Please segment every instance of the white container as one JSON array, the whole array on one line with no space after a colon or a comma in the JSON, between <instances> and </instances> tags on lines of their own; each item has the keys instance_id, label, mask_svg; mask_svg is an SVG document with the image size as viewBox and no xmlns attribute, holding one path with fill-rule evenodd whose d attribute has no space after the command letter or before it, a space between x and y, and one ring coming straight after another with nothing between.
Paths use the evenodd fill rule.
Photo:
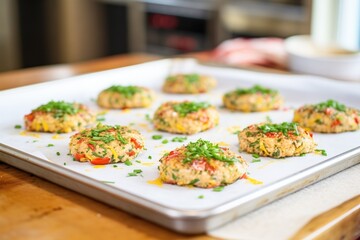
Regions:
<instances>
[{"instance_id":1,"label":"white container","mask_svg":"<svg viewBox=\"0 0 360 240\"><path fill-rule=\"evenodd\" d=\"M329 53L318 47L313 43L310 36L306 35L291 36L285 40L285 47L288 54L288 65L290 70L299 73L317 75L341 80L354 81L360 81L360 52L345 52Z\"/></svg>"}]
</instances>

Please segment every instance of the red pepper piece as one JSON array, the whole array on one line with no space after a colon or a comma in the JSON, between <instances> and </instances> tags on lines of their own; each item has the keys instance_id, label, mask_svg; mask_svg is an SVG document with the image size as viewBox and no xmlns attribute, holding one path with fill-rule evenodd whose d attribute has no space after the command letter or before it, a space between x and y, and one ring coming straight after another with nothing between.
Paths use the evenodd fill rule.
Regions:
<instances>
[{"instance_id":1,"label":"red pepper piece","mask_svg":"<svg viewBox=\"0 0 360 240\"><path fill-rule=\"evenodd\" d=\"M95 146L89 143L87 144L89 148L93 151L95 151Z\"/></svg>"},{"instance_id":2,"label":"red pepper piece","mask_svg":"<svg viewBox=\"0 0 360 240\"><path fill-rule=\"evenodd\" d=\"M91 161L92 164L97 165L105 165L110 163L110 159L109 157L106 157L102 158L96 158L92 160Z\"/></svg>"},{"instance_id":3,"label":"red pepper piece","mask_svg":"<svg viewBox=\"0 0 360 240\"><path fill-rule=\"evenodd\" d=\"M136 149L138 149L142 148L142 145L138 143L138 142L135 138L131 138L130 140L134 145Z\"/></svg>"},{"instance_id":4,"label":"red pepper piece","mask_svg":"<svg viewBox=\"0 0 360 240\"><path fill-rule=\"evenodd\" d=\"M79 161L80 160L83 158L85 158L85 154L76 153L74 156L75 159Z\"/></svg>"}]
</instances>

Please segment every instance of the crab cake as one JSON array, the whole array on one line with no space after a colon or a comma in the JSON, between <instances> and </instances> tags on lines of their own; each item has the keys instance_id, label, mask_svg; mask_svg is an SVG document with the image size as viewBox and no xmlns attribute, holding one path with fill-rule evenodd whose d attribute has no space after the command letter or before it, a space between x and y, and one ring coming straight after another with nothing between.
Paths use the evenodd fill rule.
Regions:
<instances>
[{"instance_id":1,"label":"crab cake","mask_svg":"<svg viewBox=\"0 0 360 240\"><path fill-rule=\"evenodd\" d=\"M156 111L153 118L153 123L155 128L159 130L166 131L171 133L190 134L194 134L214 127L218 124L219 120L219 115L215 107L206 102L199 102L183 101L181 102L171 101L162 104Z\"/></svg>"},{"instance_id":2,"label":"crab cake","mask_svg":"<svg viewBox=\"0 0 360 240\"><path fill-rule=\"evenodd\" d=\"M168 77L165 81L163 87L163 91L169 93L176 93L189 94L204 93L208 92L216 86L216 80L213 78L209 76L202 75L196 74L176 74L178 75L173 75Z\"/></svg>"},{"instance_id":3,"label":"crab cake","mask_svg":"<svg viewBox=\"0 0 360 240\"><path fill-rule=\"evenodd\" d=\"M314 141L312 134L300 127L295 123L289 123L285 122L280 124L264 124L250 125L238 133L238 135L240 150L246 152L274 158L279 158L304 155L302 154L313 152L317 144Z\"/></svg>"},{"instance_id":4,"label":"crab cake","mask_svg":"<svg viewBox=\"0 0 360 240\"><path fill-rule=\"evenodd\" d=\"M154 93L149 89L144 87L134 86L124 86L114 85L100 92L98 96L97 101L98 105L105 108L115 109L134 108L140 108L147 107L151 105L154 99Z\"/></svg>"},{"instance_id":5,"label":"crab cake","mask_svg":"<svg viewBox=\"0 0 360 240\"><path fill-rule=\"evenodd\" d=\"M333 100L329 100L313 105L305 105L296 110L295 109L293 121L299 123L299 125L305 128L308 128L315 132L330 133L338 133L348 131L354 131L360 129L360 111L356 109L347 107Z\"/></svg>"},{"instance_id":6,"label":"crab cake","mask_svg":"<svg viewBox=\"0 0 360 240\"><path fill-rule=\"evenodd\" d=\"M94 128L84 130L72 136L71 135L69 146L71 155L73 156L75 160L82 162L88 161L96 165L101 165L113 163L129 161L135 158L144 148L144 140L142 135L138 131L126 126L117 126L119 125L112 126L99 124Z\"/></svg>"},{"instance_id":7,"label":"crab cake","mask_svg":"<svg viewBox=\"0 0 360 240\"><path fill-rule=\"evenodd\" d=\"M86 126L94 122L95 122L95 115L89 111L87 107L81 104L76 103L72 103L61 101L52 101L40 106L32 111L32 112L24 116L25 128L30 131L43 132L47 132L66 133L83 129Z\"/></svg>"},{"instance_id":8,"label":"crab cake","mask_svg":"<svg viewBox=\"0 0 360 240\"><path fill-rule=\"evenodd\" d=\"M245 112L255 112L275 110L280 108L283 104L283 97L275 90L263 87L258 85L254 85L253 87L246 89L237 89L233 91L226 93L223 97L223 102L225 107L229 109L234 110Z\"/></svg>"},{"instance_id":9,"label":"crab cake","mask_svg":"<svg viewBox=\"0 0 360 240\"><path fill-rule=\"evenodd\" d=\"M245 175L247 168L247 164L241 156L238 156L227 148L220 147L217 145L207 141L199 139L195 142L192 142L185 146L180 147L163 156L160 160L159 172L161 180L167 183L181 185L190 185L203 188L212 188L217 186L230 184L241 178Z\"/></svg>"}]
</instances>

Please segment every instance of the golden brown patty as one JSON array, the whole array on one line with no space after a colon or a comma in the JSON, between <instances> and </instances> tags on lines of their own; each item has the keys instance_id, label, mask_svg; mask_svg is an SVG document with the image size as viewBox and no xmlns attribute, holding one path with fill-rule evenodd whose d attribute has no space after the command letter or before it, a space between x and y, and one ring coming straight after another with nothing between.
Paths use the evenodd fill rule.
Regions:
<instances>
[{"instance_id":1,"label":"golden brown patty","mask_svg":"<svg viewBox=\"0 0 360 240\"><path fill-rule=\"evenodd\" d=\"M223 148L208 141L200 140L178 148L163 156L160 160L160 164L159 168L161 180L167 183L181 185L190 185L205 188L212 188L217 186L231 184L246 174L247 164L241 156L238 156L227 148Z\"/></svg>"},{"instance_id":2,"label":"golden brown patty","mask_svg":"<svg viewBox=\"0 0 360 240\"><path fill-rule=\"evenodd\" d=\"M46 104L40 106L32 111L31 113L24 116L25 128L30 131L43 132L47 132L66 133L83 129L89 124L95 122L95 115L90 112L87 107L81 104L75 103L70 103L62 101L51 101Z\"/></svg>"},{"instance_id":3,"label":"golden brown patty","mask_svg":"<svg viewBox=\"0 0 360 240\"><path fill-rule=\"evenodd\" d=\"M197 74L176 74L178 75L169 76L165 81L163 87L163 91L169 93L187 93L189 94L204 93L208 92L216 86L216 80L210 76L206 76Z\"/></svg>"},{"instance_id":4,"label":"golden brown patty","mask_svg":"<svg viewBox=\"0 0 360 240\"><path fill-rule=\"evenodd\" d=\"M75 160L83 162L87 161L97 165L129 161L135 158L144 148L144 140L142 135L138 131L126 126L111 126L98 124L95 128L87 129L81 132L71 136L69 145L70 151Z\"/></svg>"},{"instance_id":5,"label":"golden brown patty","mask_svg":"<svg viewBox=\"0 0 360 240\"><path fill-rule=\"evenodd\" d=\"M162 104L156 111L153 118L153 122L156 129L173 133L192 134L207 130L214 127L218 124L219 120L219 115L215 107L206 102L193 102L187 101L179 102L171 101Z\"/></svg>"},{"instance_id":6,"label":"golden brown patty","mask_svg":"<svg viewBox=\"0 0 360 240\"><path fill-rule=\"evenodd\" d=\"M279 109L283 104L283 99L277 91L259 86L260 85L256 85L251 88L247 89L237 89L233 91L226 93L223 97L223 102L225 107L232 110L236 110L246 112L250 112L267 111Z\"/></svg>"},{"instance_id":7,"label":"golden brown patty","mask_svg":"<svg viewBox=\"0 0 360 240\"><path fill-rule=\"evenodd\" d=\"M246 152L274 158L278 158L303 155L303 154L312 152L315 150L316 144L313 139L312 134L300 127L295 123L289 123L285 122L280 124L259 124L251 125L242 130L238 135L240 150Z\"/></svg>"},{"instance_id":8,"label":"golden brown patty","mask_svg":"<svg viewBox=\"0 0 360 240\"><path fill-rule=\"evenodd\" d=\"M102 91L98 96L97 102L99 106L106 108L116 109L133 108L139 108L146 107L151 105L154 99L154 93L149 89L144 87L132 86L124 86L114 85Z\"/></svg>"},{"instance_id":9,"label":"golden brown patty","mask_svg":"<svg viewBox=\"0 0 360 240\"><path fill-rule=\"evenodd\" d=\"M308 128L315 132L332 133L338 133L348 131L354 131L360 129L360 111L356 109L347 107L333 100L328 100L328 101L313 105L306 105L301 107L294 112L294 116L293 121L299 123L299 125L303 127Z\"/></svg>"}]
</instances>

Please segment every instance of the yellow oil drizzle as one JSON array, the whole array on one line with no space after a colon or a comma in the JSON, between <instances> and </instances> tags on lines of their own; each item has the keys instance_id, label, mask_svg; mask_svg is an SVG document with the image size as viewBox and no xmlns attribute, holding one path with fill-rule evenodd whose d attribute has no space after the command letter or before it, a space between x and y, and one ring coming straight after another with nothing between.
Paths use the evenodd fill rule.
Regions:
<instances>
[{"instance_id":1,"label":"yellow oil drizzle","mask_svg":"<svg viewBox=\"0 0 360 240\"><path fill-rule=\"evenodd\" d=\"M37 138L39 138L42 136L40 134L28 132L29 131L23 131L19 133L21 134L19 135L24 136L29 136Z\"/></svg>"},{"instance_id":2,"label":"yellow oil drizzle","mask_svg":"<svg viewBox=\"0 0 360 240\"><path fill-rule=\"evenodd\" d=\"M122 113L130 113L131 111L131 109L125 108L126 109L122 109L121 112Z\"/></svg>"},{"instance_id":3,"label":"yellow oil drizzle","mask_svg":"<svg viewBox=\"0 0 360 240\"><path fill-rule=\"evenodd\" d=\"M220 146L230 146L230 144L225 142L224 142L220 141L222 142L218 142L216 143Z\"/></svg>"},{"instance_id":4,"label":"yellow oil drizzle","mask_svg":"<svg viewBox=\"0 0 360 240\"><path fill-rule=\"evenodd\" d=\"M161 148L165 146L162 144L154 146L156 148Z\"/></svg>"},{"instance_id":5,"label":"yellow oil drizzle","mask_svg":"<svg viewBox=\"0 0 360 240\"><path fill-rule=\"evenodd\" d=\"M52 136L52 139L56 140L63 139L63 137L58 134L56 134Z\"/></svg>"},{"instance_id":6,"label":"yellow oil drizzle","mask_svg":"<svg viewBox=\"0 0 360 240\"><path fill-rule=\"evenodd\" d=\"M257 169L262 169L269 166L270 165L279 162L277 161L282 161L280 160L270 160L265 164L263 165L258 167Z\"/></svg>"},{"instance_id":7,"label":"yellow oil drizzle","mask_svg":"<svg viewBox=\"0 0 360 240\"><path fill-rule=\"evenodd\" d=\"M237 132L242 130L243 129L239 126L230 126L232 127L228 127L227 130L229 133L233 134Z\"/></svg>"},{"instance_id":8,"label":"yellow oil drizzle","mask_svg":"<svg viewBox=\"0 0 360 240\"><path fill-rule=\"evenodd\" d=\"M141 162L141 165L146 166L152 166L156 163L152 162Z\"/></svg>"},{"instance_id":9,"label":"yellow oil drizzle","mask_svg":"<svg viewBox=\"0 0 360 240\"><path fill-rule=\"evenodd\" d=\"M108 113L108 110L103 110L105 111L101 111L96 114L98 115L104 115Z\"/></svg>"},{"instance_id":10,"label":"yellow oil drizzle","mask_svg":"<svg viewBox=\"0 0 360 240\"><path fill-rule=\"evenodd\" d=\"M94 165L93 168L97 169L101 169L107 167L104 165Z\"/></svg>"},{"instance_id":11,"label":"yellow oil drizzle","mask_svg":"<svg viewBox=\"0 0 360 240\"><path fill-rule=\"evenodd\" d=\"M246 176L245 179L250 183L254 185L264 184L263 183L263 182L259 180L252 178L248 176Z\"/></svg>"},{"instance_id":12,"label":"yellow oil drizzle","mask_svg":"<svg viewBox=\"0 0 360 240\"><path fill-rule=\"evenodd\" d=\"M158 178L157 178L153 180L148 180L147 183L150 184L155 185L161 187L163 186L163 182L160 178L159 176Z\"/></svg>"},{"instance_id":13,"label":"yellow oil drizzle","mask_svg":"<svg viewBox=\"0 0 360 240\"><path fill-rule=\"evenodd\" d=\"M138 126L142 128L148 132L153 132L153 129L146 123L138 123Z\"/></svg>"}]
</instances>

